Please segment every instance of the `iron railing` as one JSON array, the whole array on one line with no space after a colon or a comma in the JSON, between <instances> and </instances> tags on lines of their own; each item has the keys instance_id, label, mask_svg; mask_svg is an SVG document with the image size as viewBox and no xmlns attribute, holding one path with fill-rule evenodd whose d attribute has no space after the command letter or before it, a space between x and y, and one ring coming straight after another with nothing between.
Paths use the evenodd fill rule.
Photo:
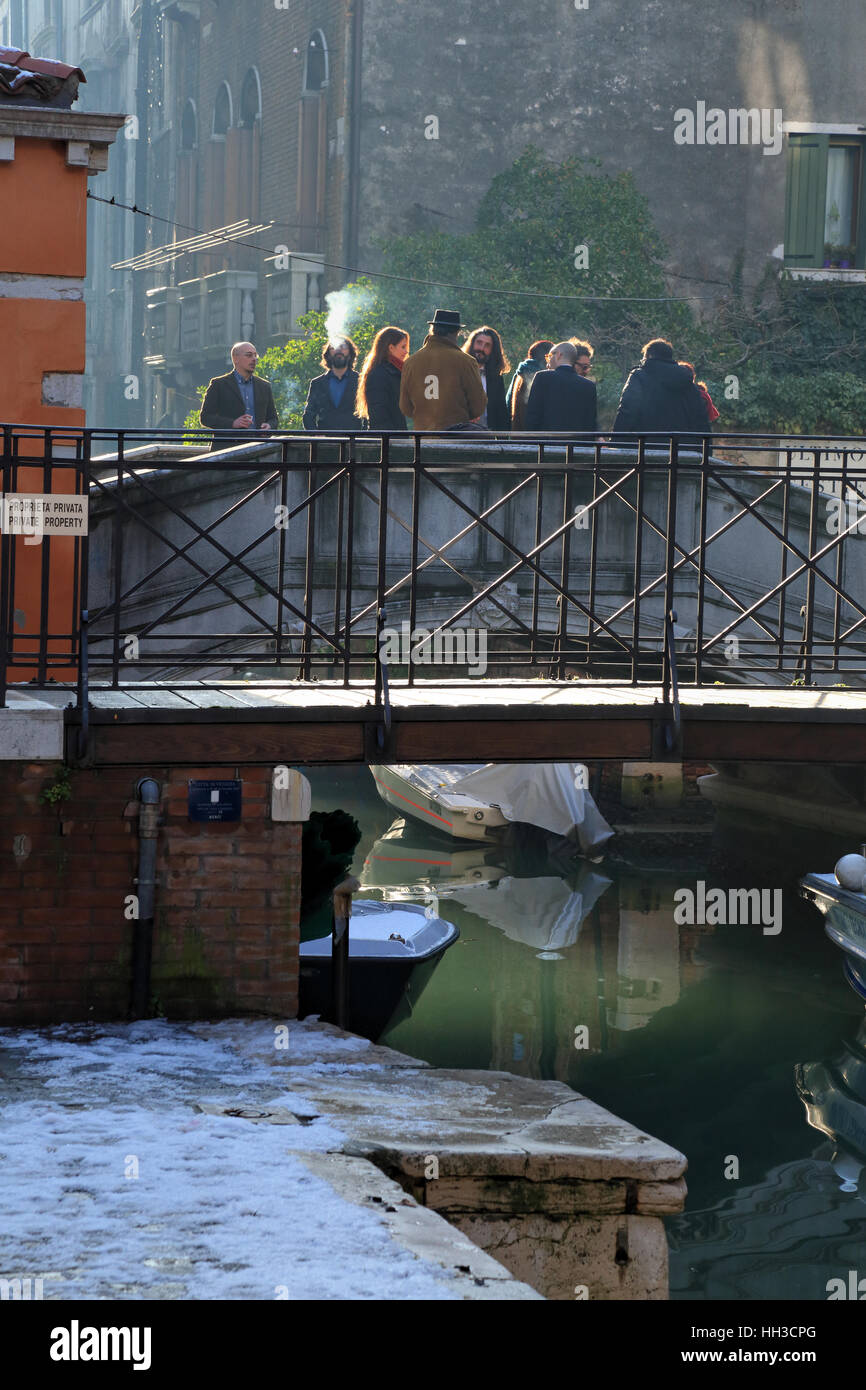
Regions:
<instances>
[{"instance_id":1,"label":"iron railing","mask_svg":"<svg viewBox=\"0 0 866 1390\"><path fill-rule=\"evenodd\" d=\"M388 688L432 678L464 681L596 678L623 684L661 683L667 704L676 671L681 684L726 681L752 685L862 683L866 667L866 441L719 435L694 443L663 435L629 440L595 436L414 434L324 436L293 433L204 454L209 436L167 431L60 430L5 426L2 433L2 494L73 494L88 499L89 534L0 535L0 705L17 682L67 684L84 712L93 687L138 690L158 683L189 692L239 681L370 683L377 704L387 705Z\"/></svg>"}]
</instances>

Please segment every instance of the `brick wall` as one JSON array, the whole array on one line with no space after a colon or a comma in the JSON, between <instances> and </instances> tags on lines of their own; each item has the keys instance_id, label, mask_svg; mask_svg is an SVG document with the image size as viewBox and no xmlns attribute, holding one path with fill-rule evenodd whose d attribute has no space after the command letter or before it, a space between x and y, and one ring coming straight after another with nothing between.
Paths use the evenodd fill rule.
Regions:
<instances>
[{"instance_id":1,"label":"brick wall","mask_svg":"<svg viewBox=\"0 0 866 1390\"><path fill-rule=\"evenodd\" d=\"M258 208L239 207L236 214L275 223L271 232L258 234L253 240L299 248L297 190L299 114L307 43L317 29L324 34L328 53L328 84L325 95L327 115L326 260L342 261L342 205L346 155L337 153L337 120L347 116L345 50L348 22L347 0L298 0L288 8L237 6L227 9L208 0L202 7L198 34L199 58L193 91L182 81L176 94L176 120L187 96L196 100L201 168L199 223L214 198L221 207L228 190L210 187L203 155L211 139L214 104L219 86L226 81L231 91L235 124L238 120L244 77L251 67L258 71L262 96L261 151L261 195ZM230 267L261 267L261 254L236 249L197 259L195 275ZM263 319L256 327L260 350L268 343L267 327ZM327 272L328 289L344 281L339 272ZM223 220L212 206L210 226Z\"/></svg>"},{"instance_id":2,"label":"brick wall","mask_svg":"<svg viewBox=\"0 0 866 1390\"><path fill-rule=\"evenodd\" d=\"M176 1018L210 1017L251 1012L296 1017L297 1000L301 825L270 820L270 767L85 770L71 772L71 798L54 806L39 803L39 794L52 783L57 764L0 762L0 1025L125 1017L129 1006L134 922L124 917L125 899L135 893L139 846L135 785L141 776L154 777L160 785L162 818L157 839L157 879L151 990L154 1009ZM239 777L244 785L241 822L191 823L187 820L187 779Z\"/></svg>"}]
</instances>

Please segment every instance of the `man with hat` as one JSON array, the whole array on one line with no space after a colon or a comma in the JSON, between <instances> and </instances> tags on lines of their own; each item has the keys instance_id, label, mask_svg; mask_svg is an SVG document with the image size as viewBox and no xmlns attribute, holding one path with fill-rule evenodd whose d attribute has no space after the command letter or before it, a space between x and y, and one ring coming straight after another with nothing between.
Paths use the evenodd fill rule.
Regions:
<instances>
[{"instance_id":1,"label":"man with hat","mask_svg":"<svg viewBox=\"0 0 866 1390\"><path fill-rule=\"evenodd\" d=\"M456 430L482 430L478 421L488 402L475 358L461 351L457 332L463 327L459 312L437 309L429 323L431 330L420 349L405 360L401 376L400 411L411 420L413 429L425 431Z\"/></svg>"}]
</instances>

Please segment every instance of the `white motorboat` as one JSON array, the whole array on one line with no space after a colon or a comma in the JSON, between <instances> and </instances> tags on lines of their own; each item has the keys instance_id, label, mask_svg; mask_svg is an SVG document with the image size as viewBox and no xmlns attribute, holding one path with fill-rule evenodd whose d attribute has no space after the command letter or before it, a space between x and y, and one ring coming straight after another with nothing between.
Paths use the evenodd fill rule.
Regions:
<instances>
[{"instance_id":1,"label":"white motorboat","mask_svg":"<svg viewBox=\"0 0 866 1390\"><path fill-rule=\"evenodd\" d=\"M351 1030L375 1040L386 1026L413 1009L445 951L459 938L459 927L421 906L404 903L383 903L354 899L349 926L349 1008ZM332 1003L331 934L300 944L299 1017L328 1014Z\"/></svg>"},{"instance_id":2,"label":"white motorboat","mask_svg":"<svg viewBox=\"0 0 866 1390\"><path fill-rule=\"evenodd\" d=\"M577 844L584 855L597 856L614 833L599 811L589 791L580 786L580 767L567 763L540 764L429 764L375 765L370 767L380 795L395 811L452 838L493 843L500 842L509 824L529 824Z\"/></svg>"},{"instance_id":3,"label":"white motorboat","mask_svg":"<svg viewBox=\"0 0 866 1390\"><path fill-rule=\"evenodd\" d=\"M801 883L801 894L812 903L825 915L825 930L829 938L844 952L844 968L849 984L862 999L866 1000L866 858L861 854L849 854L840 859L832 874L811 873L805 876Z\"/></svg>"}]
</instances>

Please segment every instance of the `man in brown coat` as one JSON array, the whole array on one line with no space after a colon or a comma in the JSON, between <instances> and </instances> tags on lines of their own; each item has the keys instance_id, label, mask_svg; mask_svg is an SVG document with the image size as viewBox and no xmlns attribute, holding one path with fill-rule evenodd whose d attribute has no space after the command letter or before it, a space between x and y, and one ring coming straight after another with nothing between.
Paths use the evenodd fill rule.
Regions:
<instances>
[{"instance_id":1,"label":"man in brown coat","mask_svg":"<svg viewBox=\"0 0 866 1390\"><path fill-rule=\"evenodd\" d=\"M458 330L463 327L459 312L437 309L430 323L432 331L425 339L421 349L408 357L403 365L399 406L402 413L411 420L413 429L424 431L459 430L483 430L477 422L487 402L477 361L460 349Z\"/></svg>"}]
</instances>

